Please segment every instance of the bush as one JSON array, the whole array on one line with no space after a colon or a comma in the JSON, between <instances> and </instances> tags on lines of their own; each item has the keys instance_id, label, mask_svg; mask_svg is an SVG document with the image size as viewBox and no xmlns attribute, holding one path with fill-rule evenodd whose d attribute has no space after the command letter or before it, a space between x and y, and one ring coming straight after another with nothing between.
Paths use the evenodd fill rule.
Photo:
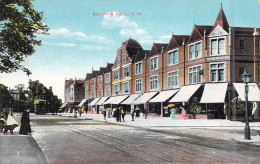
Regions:
<instances>
[{"instance_id":1,"label":"bush","mask_svg":"<svg viewBox=\"0 0 260 164\"><path fill-rule=\"evenodd\" d=\"M245 103L243 102L237 102L233 105L232 109L233 113L234 113L238 116L244 116L245 114Z\"/></svg>"},{"instance_id":2,"label":"bush","mask_svg":"<svg viewBox=\"0 0 260 164\"><path fill-rule=\"evenodd\" d=\"M198 105L191 105L189 109L189 111L193 114L200 114L202 110L202 107Z\"/></svg>"}]
</instances>

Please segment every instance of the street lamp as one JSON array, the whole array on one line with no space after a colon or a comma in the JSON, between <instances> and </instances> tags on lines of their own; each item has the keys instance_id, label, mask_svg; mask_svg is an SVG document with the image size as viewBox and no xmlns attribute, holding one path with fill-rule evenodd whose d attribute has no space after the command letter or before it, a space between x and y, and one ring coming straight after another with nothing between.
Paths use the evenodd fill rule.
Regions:
<instances>
[{"instance_id":1,"label":"street lamp","mask_svg":"<svg viewBox=\"0 0 260 164\"><path fill-rule=\"evenodd\" d=\"M248 84L250 80L251 76L246 69L244 69L244 73L242 75L242 79L245 84L245 99L246 103L245 112L245 121L244 136L245 138L243 139L248 140L252 139L250 137L250 130L248 116Z\"/></svg>"}]
</instances>

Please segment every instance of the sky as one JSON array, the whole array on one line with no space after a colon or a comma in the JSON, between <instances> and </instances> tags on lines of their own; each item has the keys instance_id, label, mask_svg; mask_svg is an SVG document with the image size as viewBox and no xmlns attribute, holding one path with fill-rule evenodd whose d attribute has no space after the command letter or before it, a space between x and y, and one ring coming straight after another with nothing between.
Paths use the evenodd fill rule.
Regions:
<instances>
[{"instance_id":1,"label":"sky","mask_svg":"<svg viewBox=\"0 0 260 164\"><path fill-rule=\"evenodd\" d=\"M24 65L32 71L32 75L28 77L24 72L20 71L10 74L0 73L0 82L11 88L18 84L23 84L28 85L29 79L34 80L38 80L46 86L52 86L54 94L58 95L60 99L64 100L64 85L65 79L74 78L85 78L87 73L91 73L92 69L96 70L107 65L107 62L114 63L117 52L123 42L131 38L139 42L144 49L150 50L153 43L168 43L172 34L181 35L190 35L195 24L198 25L209 25L213 26L220 9L221 3L230 26L237 27L256 27L260 28L260 0L160 0L94 0L36 0L32 2L36 10L43 12L44 21L49 27L49 36L38 36L38 39L42 40L42 46L35 47L36 51L33 55L25 59Z\"/></svg>"}]
</instances>

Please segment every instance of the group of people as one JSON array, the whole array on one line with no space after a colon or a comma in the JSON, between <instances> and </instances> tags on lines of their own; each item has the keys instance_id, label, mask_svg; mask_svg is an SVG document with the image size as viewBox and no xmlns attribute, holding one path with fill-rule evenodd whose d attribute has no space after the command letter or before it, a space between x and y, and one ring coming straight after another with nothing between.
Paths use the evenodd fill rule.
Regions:
<instances>
[{"instance_id":1,"label":"group of people","mask_svg":"<svg viewBox=\"0 0 260 164\"><path fill-rule=\"evenodd\" d=\"M123 107L118 107L120 108L114 108L112 112L112 116L117 119L115 120L118 122L123 122L121 121L125 122L125 116L127 112L126 111ZM140 109L137 105L136 108L131 109L131 114L130 112L132 119L133 122L135 120L133 119L140 117L140 113L143 113L144 117L147 118L147 114L146 110L142 109ZM108 115L110 111L105 109L105 107L102 112L102 113L104 116L104 120L106 120L107 113Z\"/></svg>"}]
</instances>

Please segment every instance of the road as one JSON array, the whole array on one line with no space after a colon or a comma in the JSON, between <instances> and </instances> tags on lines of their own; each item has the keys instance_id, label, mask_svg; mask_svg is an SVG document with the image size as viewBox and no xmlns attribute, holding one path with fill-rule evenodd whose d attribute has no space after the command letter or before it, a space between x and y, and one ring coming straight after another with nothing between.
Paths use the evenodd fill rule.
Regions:
<instances>
[{"instance_id":1,"label":"road","mask_svg":"<svg viewBox=\"0 0 260 164\"><path fill-rule=\"evenodd\" d=\"M49 163L55 164L74 163L141 163L260 163L260 146L236 142L238 141L231 141L215 139L185 133L181 133L172 129L146 129L96 121L92 120L80 120L73 118L63 117L52 115L31 115L32 135L35 139L45 154Z\"/></svg>"}]
</instances>

